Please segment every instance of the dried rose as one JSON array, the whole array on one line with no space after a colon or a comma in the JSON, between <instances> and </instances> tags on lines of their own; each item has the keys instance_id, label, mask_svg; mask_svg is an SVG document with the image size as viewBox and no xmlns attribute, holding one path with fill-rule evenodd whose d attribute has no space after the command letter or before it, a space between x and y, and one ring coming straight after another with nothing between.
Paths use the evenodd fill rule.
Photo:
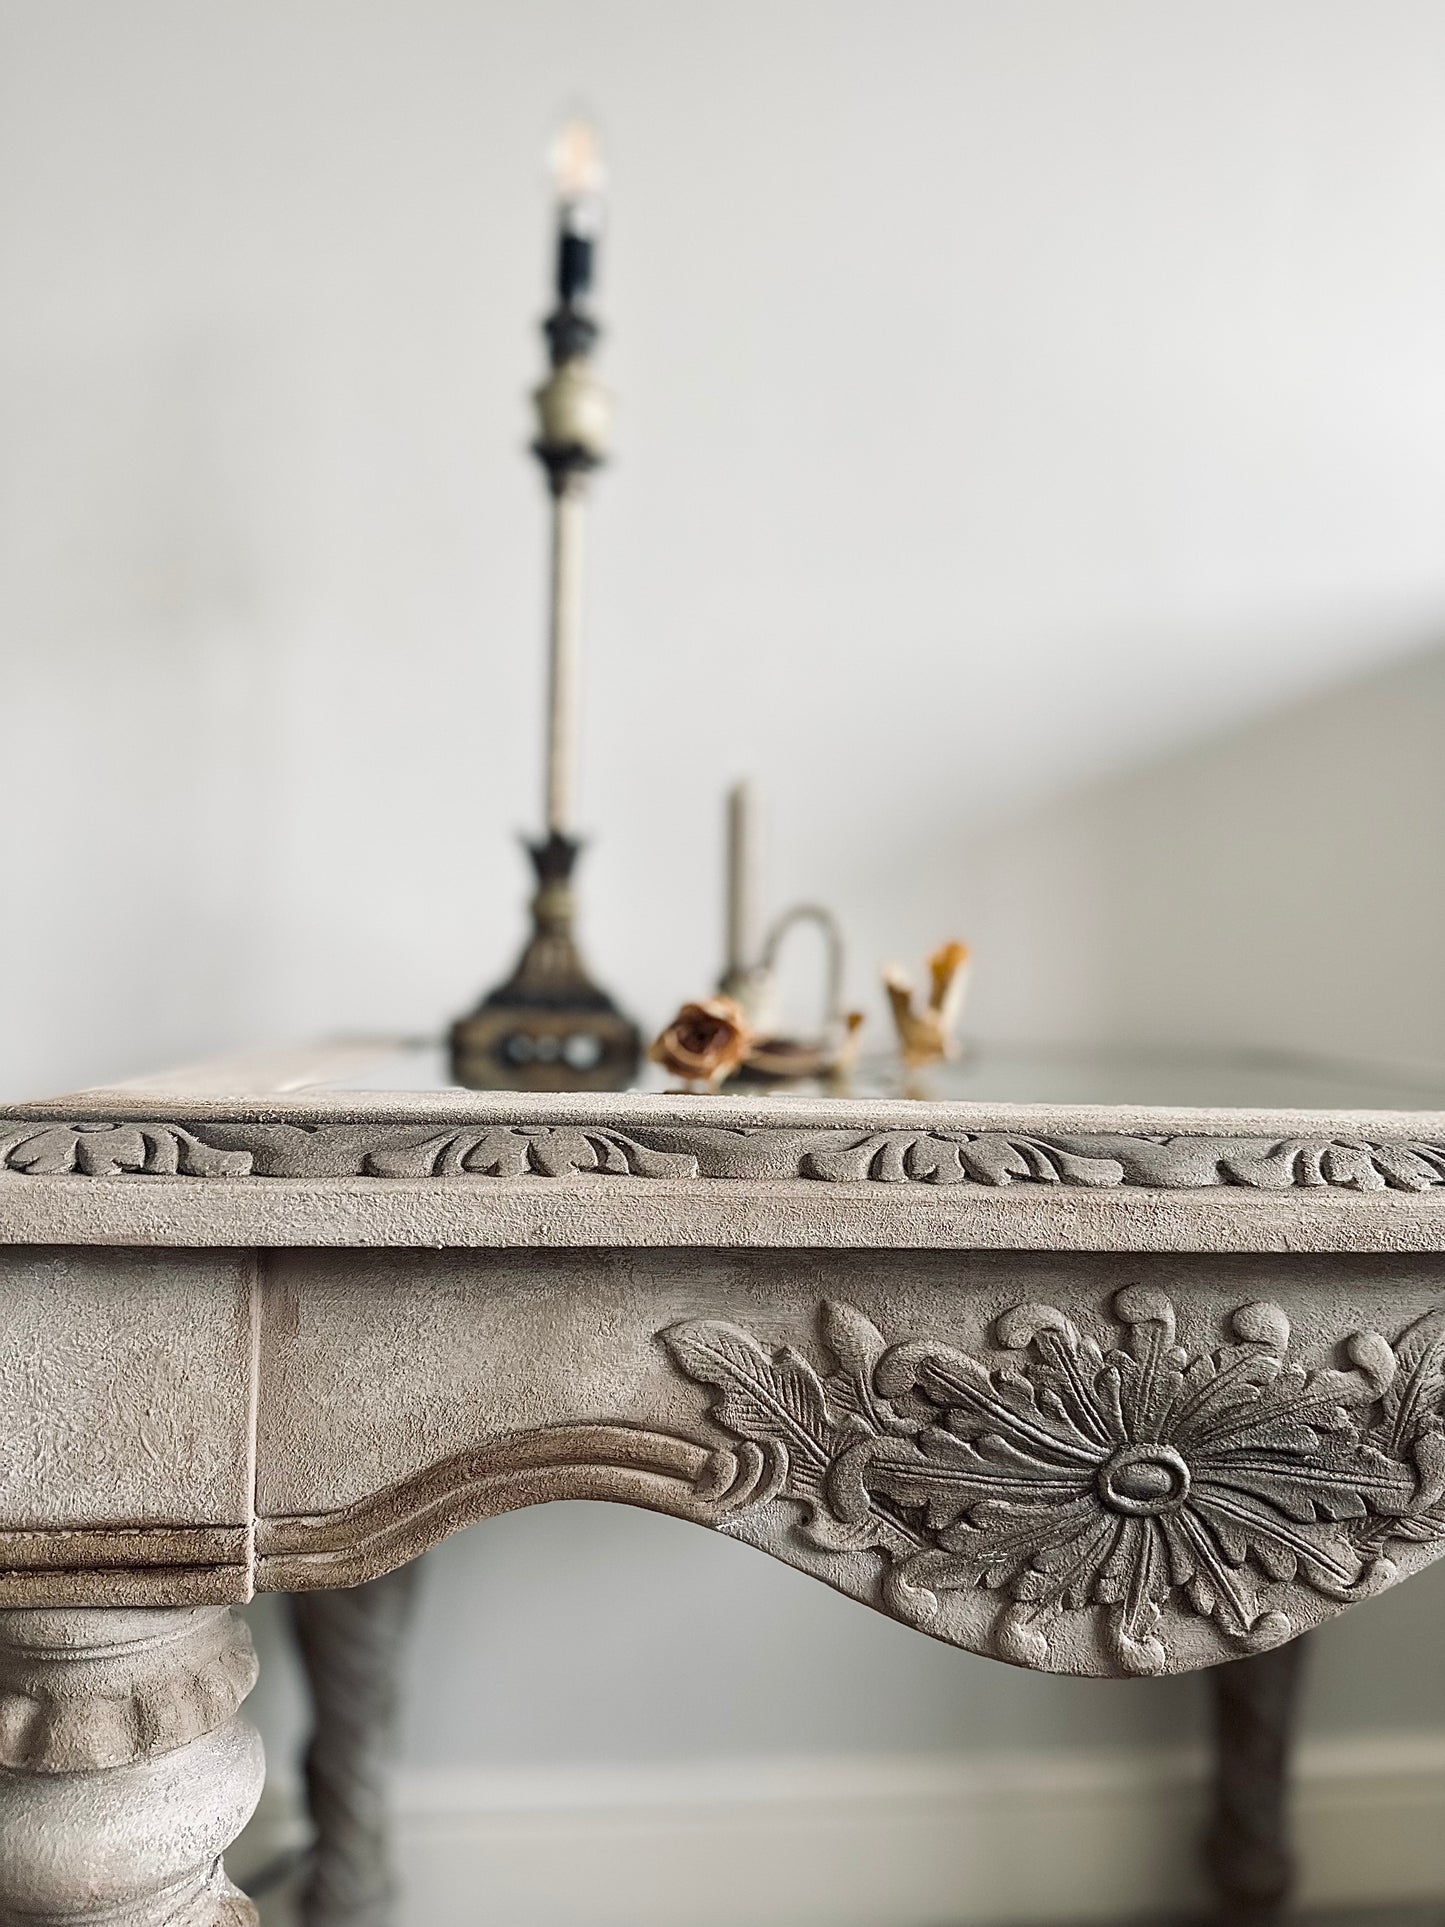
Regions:
<instances>
[{"instance_id":1,"label":"dried rose","mask_svg":"<svg viewBox=\"0 0 1445 1927\"><path fill-rule=\"evenodd\" d=\"M742 1007L731 997L720 995L683 1005L673 1020L652 1045L649 1057L683 1079L717 1085L737 1069L745 1059L754 1040Z\"/></svg>"}]
</instances>

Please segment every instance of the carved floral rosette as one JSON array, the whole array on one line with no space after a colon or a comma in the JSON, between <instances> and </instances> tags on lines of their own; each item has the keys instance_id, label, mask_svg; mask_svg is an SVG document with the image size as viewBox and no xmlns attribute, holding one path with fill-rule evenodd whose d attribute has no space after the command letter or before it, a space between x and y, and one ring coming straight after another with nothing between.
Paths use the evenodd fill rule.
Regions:
<instances>
[{"instance_id":1,"label":"carved floral rosette","mask_svg":"<svg viewBox=\"0 0 1445 1927\"><path fill-rule=\"evenodd\" d=\"M853 1306L825 1301L818 1324L829 1361L820 1369L790 1346L771 1353L737 1324L688 1320L661 1337L686 1376L715 1389L710 1418L736 1444L751 1486L742 1521L783 1499L802 1509L793 1530L816 1555L871 1557L880 1603L902 1619L953 1639L949 1602L988 1601L984 1650L1026 1667L1152 1674L1275 1645L1314 1621L1324 1600L1343 1603L1373 1595L1395 1576L1391 1547L1445 1540L1445 1311L1430 1311L1391 1343L1371 1330L1347 1335L1337 1360L1309 1368L1290 1357L1290 1323L1277 1304L1242 1304L1229 1319L1229 1341L1193 1355L1177 1343L1175 1308L1161 1291L1132 1285L1113 1299L1114 1332L1098 1338L1050 1304L1020 1304L996 1322L997 1353L984 1358L933 1339L889 1340Z\"/></svg>"}]
</instances>

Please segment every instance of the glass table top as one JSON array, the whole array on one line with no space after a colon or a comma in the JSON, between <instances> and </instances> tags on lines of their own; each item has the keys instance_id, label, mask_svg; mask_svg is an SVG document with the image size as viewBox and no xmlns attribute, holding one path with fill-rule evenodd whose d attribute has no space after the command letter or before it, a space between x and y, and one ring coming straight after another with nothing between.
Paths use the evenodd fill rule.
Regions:
<instances>
[{"instance_id":1,"label":"glass table top","mask_svg":"<svg viewBox=\"0 0 1445 1927\"><path fill-rule=\"evenodd\" d=\"M755 1101L771 1092L840 1097L1045 1104L1343 1110L1445 1110L1445 1067L1387 1065L1290 1053L1199 1047L1097 1046L965 1044L957 1060L906 1079L899 1059L889 1055L862 1058L848 1077L828 1084L806 1081L782 1085L732 1084L725 1091ZM379 1046L374 1061L366 1061L364 1049L338 1074L312 1084L311 1088L356 1091L455 1092L463 1089L451 1081L446 1051L440 1042L419 1042L399 1047ZM657 1066L645 1065L632 1089L655 1093L678 1091L678 1082Z\"/></svg>"}]
</instances>

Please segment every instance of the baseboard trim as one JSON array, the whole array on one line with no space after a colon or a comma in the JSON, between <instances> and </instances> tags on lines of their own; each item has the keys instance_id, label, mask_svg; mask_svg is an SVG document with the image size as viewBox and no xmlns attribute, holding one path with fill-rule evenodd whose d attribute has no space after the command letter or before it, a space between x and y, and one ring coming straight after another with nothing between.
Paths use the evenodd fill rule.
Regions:
<instances>
[{"instance_id":1,"label":"baseboard trim","mask_svg":"<svg viewBox=\"0 0 1445 1927\"><path fill-rule=\"evenodd\" d=\"M1195 1852L1205 1801L1207 1762L1199 1753L1068 1752L820 1758L509 1771L409 1769L398 1775L395 1806L403 1927L470 1927L480 1916L523 1927L974 1927L993 1921L1067 1922L1196 1909L1204 1902ZM1445 1898L1445 1738L1387 1735L1306 1746L1297 1767L1295 1803L1303 1904L1313 1907L1389 1904ZM274 1784L232 1860L239 1876L301 1837L294 1788Z\"/></svg>"}]
</instances>

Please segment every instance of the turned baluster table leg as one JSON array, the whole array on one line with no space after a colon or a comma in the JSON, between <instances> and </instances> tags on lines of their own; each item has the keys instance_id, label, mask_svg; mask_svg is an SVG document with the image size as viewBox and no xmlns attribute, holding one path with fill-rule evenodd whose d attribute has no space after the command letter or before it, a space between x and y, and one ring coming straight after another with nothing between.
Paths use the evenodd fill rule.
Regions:
<instances>
[{"instance_id":1,"label":"turned baluster table leg","mask_svg":"<svg viewBox=\"0 0 1445 1927\"><path fill-rule=\"evenodd\" d=\"M256 1678L256 1664L247 1627L224 1606L165 1610L43 1609L0 1611L0 1921L34 1927L103 1921L131 1927L254 1927L255 1909L226 1876L220 1858L256 1807L263 1781L261 1739L237 1711Z\"/></svg>"},{"instance_id":2,"label":"turned baluster table leg","mask_svg":"<svg viewBox=\"0 0 1445 1927\"><path fill-rule=\"evenodd\" d=\"M1288 1773L1294 1709L1306 1639L1297 1639L1275 1649L1215 1668L1210 1677L1214 1704L1216 1748L1213 1819L1205 1840L1205 1858L1222 1910L1231 1917L1257 1917L1283 1910L1289 1899L1295 1870L1288 1825Z\"/></svg>"},{"instance_id":3,"label":"turned baluster table leg","mask_svg":"<svg viewBox=\"0 0 1445 1927\"><path fill-rule=\"evenodd\" d=\"M313 1704L313 1728L305 1765L308 1806L316 1835L301 1906L306 1927L391 1927L395 1895L390 1846L389 1783L400 1708L400 1664L415 1595L419 1561L355 1588L292 1595L291 1614Z\"/></svg>"}]
</instances>

